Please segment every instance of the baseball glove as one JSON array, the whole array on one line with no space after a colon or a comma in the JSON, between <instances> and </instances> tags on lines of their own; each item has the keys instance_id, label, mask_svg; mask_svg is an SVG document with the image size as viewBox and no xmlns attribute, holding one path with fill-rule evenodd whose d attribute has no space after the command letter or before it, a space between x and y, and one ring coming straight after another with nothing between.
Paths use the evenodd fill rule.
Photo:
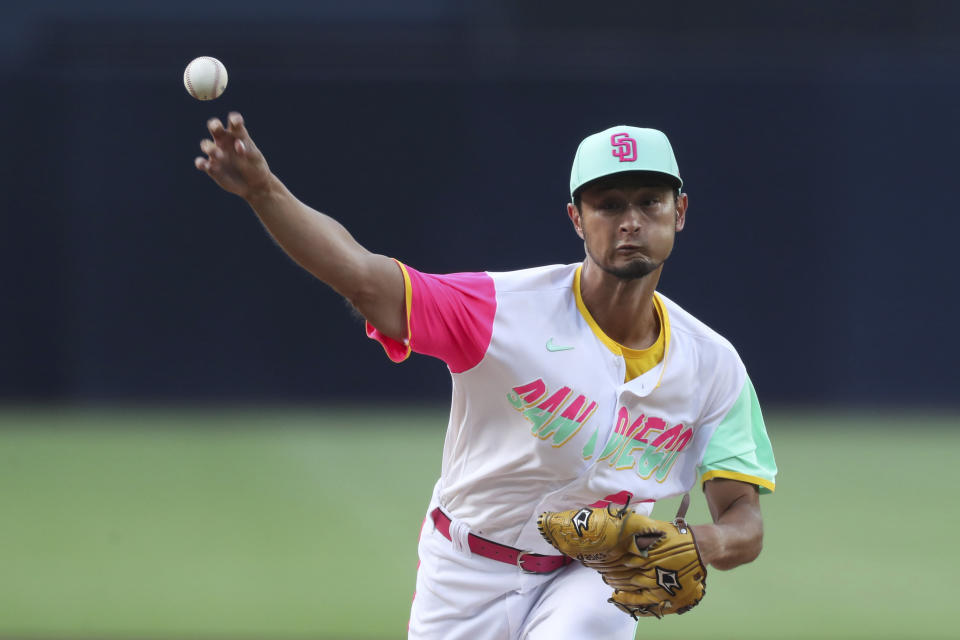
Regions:
<instances>
[{"instance_id":1,"label":"baseball glove","mask_svg":"<svg viewBox=\"0 0 960 640\"><path fill-rule=\"evenodd\" d=\"M706 569L700 557L692 531L682 517L688 500L686 496L677 517L672 523L652 519L629 510L626 505L621 509L587 507L560 512L543 512L538 520L538 528L545 539L563 553L600 572L605 583L615 588L609 601L636 619L640 616L661 618L666 614L686 612L699 603L705 593Z\"/></svg>"}]
</instances>

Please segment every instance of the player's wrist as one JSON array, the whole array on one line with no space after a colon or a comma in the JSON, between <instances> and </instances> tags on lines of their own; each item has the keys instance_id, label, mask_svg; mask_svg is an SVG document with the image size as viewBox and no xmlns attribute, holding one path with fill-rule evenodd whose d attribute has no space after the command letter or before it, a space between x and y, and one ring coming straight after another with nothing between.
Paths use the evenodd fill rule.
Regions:
<instances>
[{"instance_id":1,"label":"player's wrist","mask_svg":"<svg viewBox=\"0 0 960 640\"><path fill-rule=\"evenodd\" d=\"M704 566L715 566L714 562L717 558L722 556L720 534L718 527L714 524L701 524L690 527L696 546L697 551Z\"/></svg>"},{"instance_id":2,"label":"player's wrist","mask_svg":"<svg viewBox=\"0 0 960 640\"><path fill-rule=\"evenodd\" d=\"M252 208L259 211L261 207L280 196L285 192L285 188L281 181L272 173L268 173L266 177L263 181L251 185L242 196Z\"/></svg>"}]
</instances>

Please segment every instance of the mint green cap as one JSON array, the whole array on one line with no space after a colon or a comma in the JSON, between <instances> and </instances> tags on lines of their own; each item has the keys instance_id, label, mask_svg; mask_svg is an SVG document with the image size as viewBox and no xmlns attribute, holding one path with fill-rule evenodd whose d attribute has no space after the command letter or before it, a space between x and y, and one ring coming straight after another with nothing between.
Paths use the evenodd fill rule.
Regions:
<instances>
[{"instance_id":1,"label":"mint green cap","mask_svg":"<svg viewBox=\"0 0 960 640\"><path fill-rule=\"evenodd\" d=\"M673 150L665 134L659 130L620 125L589 136L580 143L573 162L570 183L571 200L576 191L587 183L605 176L623 172L638 171L656 172L668 176L678 189L683 184Z\"/></svg>"}]
</instances>

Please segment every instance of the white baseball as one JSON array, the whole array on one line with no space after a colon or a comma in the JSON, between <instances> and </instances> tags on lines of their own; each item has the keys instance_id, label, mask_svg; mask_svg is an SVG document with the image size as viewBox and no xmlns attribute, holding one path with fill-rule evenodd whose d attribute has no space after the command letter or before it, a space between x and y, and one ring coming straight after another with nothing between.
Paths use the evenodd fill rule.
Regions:
<instances>
[{"instance_id":1,"label":"white baseball","mask_svg":"<svg viewBox=\"0 0 960 640\"><path fill-rule=\"evenodd\" d=\"M215 58L207 56L202 56L194 59L187 66L184 72L184 85L191 96L199 100L211 100L220 96L227 86L228 76L225 66Z\"/></svg>"}]
</instances>

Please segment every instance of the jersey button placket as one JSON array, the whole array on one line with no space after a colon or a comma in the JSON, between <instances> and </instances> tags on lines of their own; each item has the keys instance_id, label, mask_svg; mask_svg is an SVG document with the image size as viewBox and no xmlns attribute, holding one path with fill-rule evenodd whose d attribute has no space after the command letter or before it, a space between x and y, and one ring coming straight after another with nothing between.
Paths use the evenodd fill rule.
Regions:
<instances>
[{"instance_id":1,"label":"jersey button placket","mask_svg":"<svg viewBox=\"0 0 960 640\"><path fill-rule=\"evenodd\" d=\"M626 375L625 362L622 356L613 354L612 357L612 362L616 379L622 384Z\"/></svg>"}]
</instances>

